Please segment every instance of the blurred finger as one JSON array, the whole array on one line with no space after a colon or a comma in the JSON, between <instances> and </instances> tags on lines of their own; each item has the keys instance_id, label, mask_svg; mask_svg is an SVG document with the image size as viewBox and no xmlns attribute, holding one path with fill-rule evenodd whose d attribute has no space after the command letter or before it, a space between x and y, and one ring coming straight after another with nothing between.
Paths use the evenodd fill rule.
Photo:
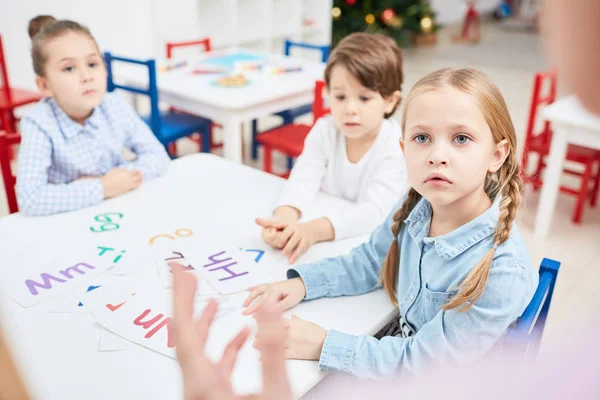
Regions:
<instances>
[{"instance_id":1,"label":"blurred finger","mask_svg":"<svg viewBox=\"0 0 600 400\"><path fill-rule=\"evenodd\" d=\"M239 351L249 337L250 330L247 326L238 333L238 334L226 347L221 360L221 366L226 377L230 376L235 365Z\"/></svg>"},{"instance_id":2,"label":"blurred finger","mask_svg":"<svg viewBox=\"0 0 600 400\"><path fill-rule=\"evenodd\" d=\"M250 306L244 310L243 310L242 314L245 315L249 315L254 313L262 307L266 300L269 296L269 292L265 292L262 297L258 299Z\"/></svg>"},{"instance_id":3,"label":"blurred finger","mask_svg":"<svg viewBox=\"0 0 600 400\"><path fill-rule=\"evenodd\" d=\"M211 325L218 310L218 302L214 299L210 299L203 312L202 315L196 324L197 332L198 336L197 340L201 348L204 348L206 341L208 337L208 333Z\"/></svg>"},{"instance_id":4,"label":"blurred finger","mask_svg":"<svg viewBox=\"0 0 600 400\"><path fill-rule=\"evenodd\" d=\"M192 320L194 304L194 299L197 286L195 275L185 273L181 264L174 262L172 263L173 281L173 320L175 331L179 331L186 328L192 324Z\"/></svg>"},{"instance_id":5,"label":"blurred finger","mask_svg":"<svg viewBox=\"0 0 600 400\"><path fill-rule=\"evenodd\" d=\"M292 254L288 259L289 263L291 264L295 263L298 258L308 250L308 246L306 241L304 239L300 241L300 242L295 249L295 250Z\"/></svg>"}]
</instances>

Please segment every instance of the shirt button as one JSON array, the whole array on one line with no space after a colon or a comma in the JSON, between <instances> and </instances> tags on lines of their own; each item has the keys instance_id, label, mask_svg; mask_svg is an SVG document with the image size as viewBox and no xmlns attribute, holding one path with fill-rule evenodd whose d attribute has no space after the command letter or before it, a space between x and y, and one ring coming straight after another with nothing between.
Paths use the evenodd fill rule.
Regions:
<instances>
[{"instance_id":1,"label":"shirt button","mask_svg":"<svg viewBox=\"0 0 600 400\"><path fill-rule=\"evenodd\" d=\"M411 301L413 301L414 297L412 294L409 299Z\"/></svg>"}]
</instances>

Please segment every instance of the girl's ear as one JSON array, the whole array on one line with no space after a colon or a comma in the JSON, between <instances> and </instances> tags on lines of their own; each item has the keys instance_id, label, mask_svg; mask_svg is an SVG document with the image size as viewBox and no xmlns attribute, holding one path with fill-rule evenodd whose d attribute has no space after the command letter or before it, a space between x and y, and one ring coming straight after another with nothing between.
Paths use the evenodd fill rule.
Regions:
<instances>
[{"instance_id":1,"label":"girl's ear","mask_svg":"<svg viewBox=\"0 0 600 400\"><path fill-rule=\"evenodd\" d=\"M399 141L400 146L403 153L404 153L404 140L402 136Z\"/></svg>"},{"instance_id":2,"label":"girl's ear","mask_svg":"<svg viewBox=\"0 0 600 400\"><path fill-rule=\"evenodd\" d=\"M402 97L400 92L401 91L397 90L396 91L386 98L385 99L386 103L385 110L385 114L387 114L391 113L394 108L400 101Z\"/></svg>"},{"instance_id":3,"label":"girl's ear","mask_svg":"<svg viewBox=\"0 0 600 400\"><path fill-rule=\"evenodd\" d=\"M53 92L51 88L47 79L43 77L37 76L36 77L36 84L39 90L43 95L45 97L53 97Z\"/></svg>"},{"instance_id":4,"label":"girl's ear","mask_svg":"<svg viewBox=\"0 0 600 400\"><path fill-rule=\"evenodd\" d=\"M492 160L488 169L489 173L494 173L498 171L504 163L506 159L510 153L510 147L508 141L505 139L496 144L496 145Z\"/></svg>"}]
</instances>

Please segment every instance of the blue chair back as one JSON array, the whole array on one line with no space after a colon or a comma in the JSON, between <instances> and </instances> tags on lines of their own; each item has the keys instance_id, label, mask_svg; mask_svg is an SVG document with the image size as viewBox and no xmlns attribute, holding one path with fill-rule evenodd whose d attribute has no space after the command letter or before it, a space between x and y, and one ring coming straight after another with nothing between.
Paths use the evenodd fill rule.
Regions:
<instances>
[{"instance_id":1,"label":"blue chair back","mask_svg":"<svg viewBox=\"0 0 600 400\"><path fill-rule=\"evenodd\" d=\"M317 45L300 42L297 42L286 39L284 43L284 54L289 57L290 51L292 47L302 48L315 50L319 50L321 53L321 58L322 62L326 62L329 56L330 51L330 47L327 45Z\"/></svg>"},{"instance_id":2,"label":"blue chair back","mask_svg":"<svg viewBox=\"0 0 600 400\"><path fill-rule=\"evenodd\" d=\"M110 93L116 89L120 89L137 94L145 95L150 98L151 108L151 129L157 138L161 138L161 123L159 107L159 101L157 85L156 68L156 64L154 59L145 61L128 58L114 56L109 52L105 52L104 56L106 61L107 71L107 89ZM115 61L144 66L148 69L148 89L143 89L136 87L123 84L117 84L114 82L112 64Z\"/></svg>"},{"instance_id":3,"label":"blue chair back","mask_svg":"<svg viewBox=\"0 0 600 400\"><path fill-rule=\"evenodd\" d=\"M550 259L544 258L539 269L539 283L536 291L530 303L523 313L515 327L509 329L504 342L504 347L508 347L511 351L523 356L524 359L533 361L537 357L551 302L559 268L560 262Z\"/></svg>"}]
</instances>

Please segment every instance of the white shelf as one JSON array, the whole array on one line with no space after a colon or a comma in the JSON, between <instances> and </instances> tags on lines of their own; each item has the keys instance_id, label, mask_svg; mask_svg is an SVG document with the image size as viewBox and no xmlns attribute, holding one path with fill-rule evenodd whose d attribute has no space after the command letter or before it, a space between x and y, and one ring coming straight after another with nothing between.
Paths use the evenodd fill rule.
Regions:
<instances>
[{"instance_id":1,"label":"white shelf","mask_svg":"<svg viewBox=\"0 0 600 400\"><path fill-rule=\"evenodd\" d=\"M283 39L289 39L323 45L331 44L331 16L332 0L172 0L168 2L161 0L153 0L153 14L155 29L153 41L156 58L164 56L164 49L166 41L188 41L210 36L214 48L233 46L249 47L278 53L283 51ZM314 25L302 25L306 19L314 20Z\"/></svg>"}]
</instances>

